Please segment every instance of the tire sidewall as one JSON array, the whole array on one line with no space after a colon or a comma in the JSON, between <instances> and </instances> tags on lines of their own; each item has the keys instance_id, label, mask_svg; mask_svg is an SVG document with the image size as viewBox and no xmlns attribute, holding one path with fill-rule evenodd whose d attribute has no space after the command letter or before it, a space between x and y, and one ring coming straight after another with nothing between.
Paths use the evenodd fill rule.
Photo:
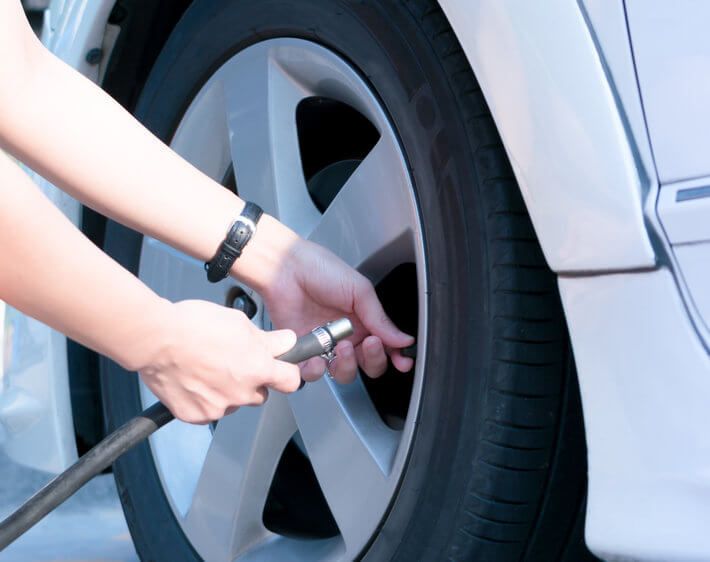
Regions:
<instances>
[{"instance_id":1,"label":"tire sidewall","mask_svg":"<svg viewBox=\"0 0 710 562\"><path fill-rule=\"evenodd\" d=\"M455 96L440 63L411 13L400 2L353 2L261 0L257 3L244 1L196 2L184 15L156 63L137 106L136 116L156 135L168 143L193 97L214 72L234 54L263 39L291 36L314 41L342 55L365 77L389 114L408 161L421 215L426 248L428 285L427 308L429 324L424 385L410 455L399 488L384 522L363 556L372 560L436 559L445 550L458 512L462 493L471 477L471 460L475 455L485 394L490 335L487 328L488 286L485 232L471 150ZM149 446L144 445L117 461L115 470L127 518L139 552L150 559L181 560L199 559L181 530L164 495ZM113 428L141 410L138 381L107 360L102 364L106 417ZM107 228L107 251L136 274L139 270L142 236L113 223Z\"/></svg>"}]
</instances>

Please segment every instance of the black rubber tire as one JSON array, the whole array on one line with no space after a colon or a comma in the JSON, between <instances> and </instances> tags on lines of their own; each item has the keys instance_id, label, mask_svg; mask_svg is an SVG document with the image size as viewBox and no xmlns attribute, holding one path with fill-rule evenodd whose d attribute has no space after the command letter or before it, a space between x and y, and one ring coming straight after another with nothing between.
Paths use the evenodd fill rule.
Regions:
<instances>
[{"instance_id":1,"label":"black rubber tire","mask_svg":"<svg viewBox=\"0 0 710 562\"><path fill-rule=\"evenodd\" d=\"M554 275L547 268L496 128L469 65L443 13L433 0L332 0L197 0L187 11L163 49L140 98L136 115L159 137L168 141L192 97L221 63L248 45L272 37L297 37L312 40L341 54L367 79L389 113L407 157L421 209L429 267L429 328L425 384L417 429L401 486L379 531L363 554L366 560L580 561L591 557L582 542L586 473L586 454L578 391ZM144 445L115 463L116 480L132 536L142 560L193 560L197 557L180 530L162 492L149 449ZM105 417L113 428L140 410L137 381L108 360L102 363ZM125 228L110 223L106 238L107 251L134 272L138 271L141 237Z\"/></svg>"}]
</instances>

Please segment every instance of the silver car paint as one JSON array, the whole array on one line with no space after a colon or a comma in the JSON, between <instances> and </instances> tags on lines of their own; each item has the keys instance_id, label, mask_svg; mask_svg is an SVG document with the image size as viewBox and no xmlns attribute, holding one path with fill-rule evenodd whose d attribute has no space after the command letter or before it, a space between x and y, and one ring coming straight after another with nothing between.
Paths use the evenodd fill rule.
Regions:
<instances>
[{"instance_id":1,"label":"silver car paint","mask_svg":"<svg viewBox=\"0 0 710 562\"><path fill-rule=\"evenodd\" d=\"M668 241L672 248L672 256L677 264L677 270L686 290L691 312L697 316L696 323L706 342L710 343L710 190L710 177L701 178L664 185L661 190L658 202L658 212Z\"/></svg>"},{"instance_id":2,"label":"silver car paint","mask_svg":"<svg viewBox=\"0 0 710 562\"><path fill-rule=\"evenodd\" d=\"M710 55L710 35L706 32L710 14L710 5L705 1L685 0L670 2L663 0L625 0L629 18L629 27L648 125L661 184L710 175L710 159L708 155L708 129L710 125Z\"/></svg>"},{"instance_id":3,"label":"silver car paint","mask_svg":"<svg viewBox=\"0 0 710 562\"><path fill-rule=\"evenodd\" d=\"M710 558L710 471L707 464L710 451L710 407L710 360L687 315L672 275L663 267L657 271L578 278L561 278L559 283L574 349L583 401L589 464L589 488L586 529L586 542L601 558L632 560L706 560Z\"/></svg>"},{"instance_id":4,"label":"silver car paint","mask_svg":"<svg viewBox=\"0 0 710 562\"><path fill-rule=\"evenodd\" d=\"M644 225L643 198L648 189L648 178L638 165L636 142L630 133L583 12L576 3L565 0L549 0L542 11L538 3L515 0L500 2L485 1L445 0L440 2L462 44L488 102L514 169L537 234L550 267L557 272L576 272L646 268L655 266L655 256Z\"/></svg>"},{"instance_id":5,"label":"silver car paint","mask_svg":"<svg viewBox=\"0 0 710 562\"><path fill-rule=\"evenodd\" d=\"M649 224L656 224L655 197L658 187L636 87L621 1L586 0L583 4L550 0L543 12L536 4L519 0L499 1L441 0L441 4L459 38L487 97L516 173L548 261L553 269L564 274L560 286L577 360L588 433L590 464L590 490L587 537L592 547L609 558L628 556L638 559L678 559L710 553L710 546L703 541L708 521L707 445L702 429L707 427L703 405L709 395L707 352L698 337L669 269L624 274L583 276L587 273L654 268L658 261L645 227L643 209ZM56 54L87 73L82 55L100 42L112 1L55 0L49 18L55 32L44 32ZM56 428L72 428L68 400L53 398L61 419ZM687 179L694 171L679 165L668 178ZM694 137L693 149L707 153L708 141ZM66 363L58 354L48 364ZM689 139L679 138L679 146L690 147ZM66 446L64 458L70 461L73 452ZM58 32L73 40L54 40ZM26 443L28 458L36 443ZM629 3L632 15L641 3Z\"/></svg>"}]
</instances>

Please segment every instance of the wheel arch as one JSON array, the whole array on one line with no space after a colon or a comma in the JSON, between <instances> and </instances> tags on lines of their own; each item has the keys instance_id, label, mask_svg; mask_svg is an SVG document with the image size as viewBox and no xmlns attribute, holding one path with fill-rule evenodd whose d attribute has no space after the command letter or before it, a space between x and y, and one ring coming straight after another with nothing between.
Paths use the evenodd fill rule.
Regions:
<instances>
[{"instance_id":1,"label":"wheel arch","mask_svg":"<svg viewBox=\"0 0 710 562\"><path fill-rule=\"evenodd\" d=\"M503 141L549 266L557 273L582 273L653 268L657 261L645 224L644 203L655 187L655 173L646 150L647 141L621 3L595 8L592 13L607 27L622 24L614 29L616 36L605 35L605 46L614 52L603 53L584 2L552 2L545 11L525 2L492 2L460 0L439 0L479 81ZM626 106L634 104L633 123L629 119ZM621 77L610 70L610 63L625 73ZM622 95L614 80L624 81Z\"/></svg>"}]
</instances>

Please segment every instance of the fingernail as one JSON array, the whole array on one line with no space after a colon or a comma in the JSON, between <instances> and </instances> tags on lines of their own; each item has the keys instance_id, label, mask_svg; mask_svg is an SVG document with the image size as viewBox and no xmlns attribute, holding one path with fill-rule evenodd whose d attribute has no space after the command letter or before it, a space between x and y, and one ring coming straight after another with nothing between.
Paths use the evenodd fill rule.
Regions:
<instances>
[{"instance_id":1,"label":"fingernail","mask_svg":"<svg viewBox=\"0 0 710 562\"><path fill-rule=\"evenodd\" d=\"M398 370L403 373L407 373L407 372L411 371L414 365L414 360L413 360L409 358L402 358L404 359L400 360L400 364Z\"/></svg>"}]
</instances>

